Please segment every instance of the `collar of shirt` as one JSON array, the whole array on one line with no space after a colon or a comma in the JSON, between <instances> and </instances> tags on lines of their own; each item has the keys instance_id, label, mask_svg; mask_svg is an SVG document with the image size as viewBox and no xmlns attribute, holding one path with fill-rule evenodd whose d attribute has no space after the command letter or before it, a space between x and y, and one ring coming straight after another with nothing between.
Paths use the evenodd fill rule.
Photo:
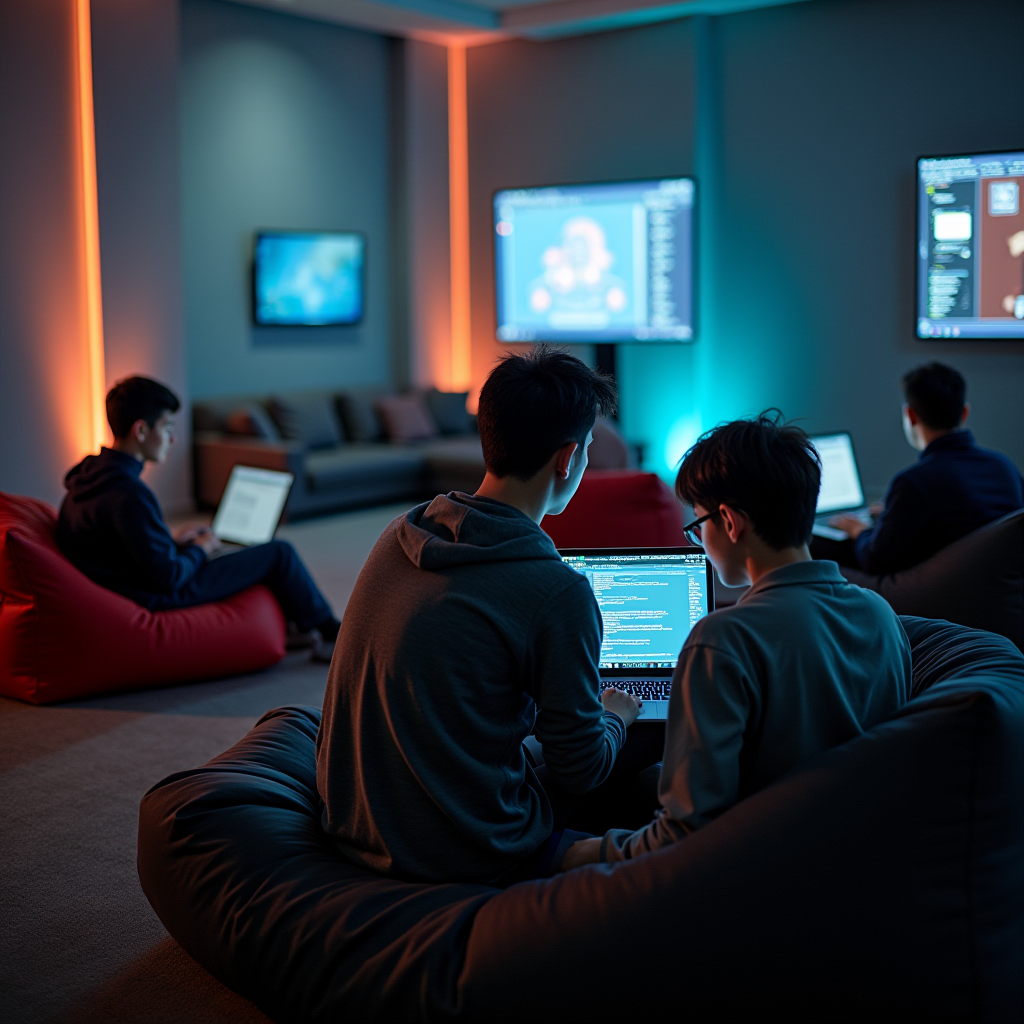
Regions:
<instances>
[{"instance_id":1,"label":"collar of shirt","mask_svg":"<svg viewBox=\"0 0 1024 1024\"><path fill-rule=\"evenodd\" d=\"M809 560L780 566L764 574L739 601L745 601L753 595L774 587L817 584L843 584L847 582L840 572L838 563L822 560Z\"/></svg>"},{"instance_id":2,"label":"collar of shirt","mask_svg":"<svg viewBox=\"0 0 1024 1024\"><path fill-rule=\"evenodd\" d=\"M929 456L943 451L968 449L975 446L975 440L970 430L962 429L940 436L933 441L919 454L919 459L923 459Z\"/></svg>"}]
</instances>

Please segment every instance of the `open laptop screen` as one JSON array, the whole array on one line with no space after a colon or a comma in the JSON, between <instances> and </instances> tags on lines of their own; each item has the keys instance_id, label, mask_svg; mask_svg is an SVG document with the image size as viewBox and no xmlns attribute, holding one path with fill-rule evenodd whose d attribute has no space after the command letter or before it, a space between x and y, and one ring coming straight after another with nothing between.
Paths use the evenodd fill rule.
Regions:
<instances>
[{"instance_id":1,"label":"open laptop screen","mask_svg":"<svg viewBox=\"0 0 1024 1024\"><path fill-rule=\"evenodd\" d=\"M588 579L597 600L604 623L604 637L600 657L600 668L618 670L674 670L682 646L693 625L711 609L713 591L705 552L695 549L673 553L644 552L637 549L613 552L605 550L564 550L560 552L565 562Z\"/></svg>"},{"instance_id":2,"label":"open laptop screen","mask_svg":"<svg viewBox=\"0 0 1024 1024\"><path fill-rule=\"evenodd\" d=\"M822 467L821 483L816 510L817 514L853 509L863 506L864 497L850 435L845 433L817 436L810 439L821 459Z\"/></svg>"},{"instance_id":3,"label":"open laptop screen","mask_svg":"<svg viewBox=\"0 0 1024 1024\"><path fill-rule=\"evenodd\" d=\"M212 525L213 532L222 540L243 545L264 544L272 539L278 525L294 477L289 473L235 465L232 472Z\"/></svg>"}]
</instances>

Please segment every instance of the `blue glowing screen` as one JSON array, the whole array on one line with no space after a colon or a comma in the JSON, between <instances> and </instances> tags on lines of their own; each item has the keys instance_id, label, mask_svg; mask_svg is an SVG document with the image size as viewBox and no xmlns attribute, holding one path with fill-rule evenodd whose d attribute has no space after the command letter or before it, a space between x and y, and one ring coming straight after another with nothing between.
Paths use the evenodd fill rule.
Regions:
<instances>
[{"instance_id":1,"label":"blue glowing screen","mask_svg":"<svg viewBox=\"0 0 1024 1024\"><path fill-rule=\"evenodd\" d=\"M537 341L686 341L693 338L694 184L691 178L676 178L631 182L498 191L494 198L497 339L506 342Z\"/></svg>"},{"instance_id":2,"label":"blue glowing screen","mask_svg":"<svg viewBox=\"0 0 1024 1024\"><path fill-rule=\"evenodd\" d=\"M262 325L323 325L352 324L361 320L363 314L365 241L359 233L329 233L261 232L256 236L254 277L255 321Z\"/></svg>"}]
</instances>

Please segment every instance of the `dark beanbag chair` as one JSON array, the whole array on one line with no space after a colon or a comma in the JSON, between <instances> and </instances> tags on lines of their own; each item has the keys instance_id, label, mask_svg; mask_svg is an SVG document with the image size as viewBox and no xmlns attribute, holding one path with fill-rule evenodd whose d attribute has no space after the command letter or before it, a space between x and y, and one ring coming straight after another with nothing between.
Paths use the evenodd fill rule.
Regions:
<instances>
[{"instance_id":1,"label":"dark beanbag chair","mask_svg":"<svg viewBox=\"0 0 1024 1024\"><path fill-rule=\"evenodd\" d=\"M344 862L321 831L314 748L318 711L287 707L267 714L241 742L203 768L173 775L150 790L141 804L138 865L144 891L171 934L207 970L279 1021L494 1021L551 1020L1019 1021L1024 1011L1024 657L1004 638L942 622L904 618L914 655L914 699L893 718L863 736L813 759L675 846L617 867L597 866L500 891L472 885L420 885L384 879Z\"/></svg>"}]
</instances>

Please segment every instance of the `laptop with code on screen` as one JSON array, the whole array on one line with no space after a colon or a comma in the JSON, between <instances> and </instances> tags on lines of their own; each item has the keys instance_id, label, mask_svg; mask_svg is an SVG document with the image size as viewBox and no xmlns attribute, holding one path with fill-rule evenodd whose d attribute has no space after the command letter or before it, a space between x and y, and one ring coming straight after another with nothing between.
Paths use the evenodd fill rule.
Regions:
<instances>
[{"instance_id":1,"label":"laptop with code on screen","mask_svg":"<svg viewBox=\"0 0 1024 1024\"><path fill-rule=\"evenodd\" d=\"M212 524L212 532L227 544L220 552L227 553L238 548L266 543L272 539L279 524L294 478L291 473L237 465L233 469Z\"/></svg>"},{"instance_id":2,"label":"laptop with code on screen","mask_svg":"<svg viewBox=\"0 0 1024 1024\"><path fill-rule=\"evenodd\" d=\"M858 516L867 522L863 488L850 434L842 432L834 434L813 436L810 440L821 459L821 483L816 508L816 519L813 529L814 534L834 540L844 540L847 536L844 532L829 525L827 521L831 516L842 513Z\"/></svg>"},{"instance_id":3,"label":"laptop with code on screen","mask_svg":"<svg viewBox=\"0 0 1024 1024\"><path fill-rule=\"evenodd\" d=\"M702 548L688 546L667 548L559 549L559 553L566 564L586 577L594 593L605 625L599 665L602 690L613 686L633 694L643 701L638 721L666 721L671 683L681 648L694 624L714 608L713 570Z\"/></svg>"}]
</instances>

